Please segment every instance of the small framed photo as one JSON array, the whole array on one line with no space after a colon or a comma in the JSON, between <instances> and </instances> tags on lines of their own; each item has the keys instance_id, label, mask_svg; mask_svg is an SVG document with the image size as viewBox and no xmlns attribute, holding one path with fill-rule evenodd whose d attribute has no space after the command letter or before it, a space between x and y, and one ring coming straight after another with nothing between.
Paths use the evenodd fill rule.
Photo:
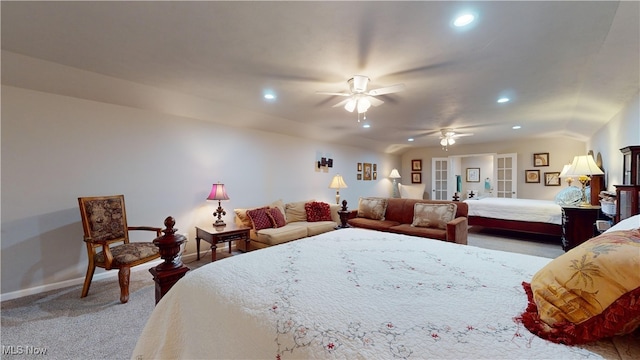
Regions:
<instances>
[{"instance_id":1,"label":"small framed photo","mask_svg":"<svg viewBox=\"0 0 640 360\"><path fill-rule=\"evenodd\" d=\"M560 177L560 172L545 172L544 175L544 181L545 179L544 185L547 186L560 186L561 184Z\"/></svg>"},{"instance_id":2,"label":"small framed photo","mask_svg":"<svg viewBox=\"0 0 640 360\"><path fill-rule=\"evenodd\" d=\"M466 171L466 182L480 182L480 168L467 168Z\"/></svg>"},{"instance_id":3,"label":"small framed photo","mask_svg":"<svg viewBox=\"0 0 640 360\"><path fill-rule=\"evenodd\" d=\"M421 184L422 182L421 176L422 174L418 172L415 172L411 174L412 179L412 183L417 184Z\"/></svg>"},{"instance_id":4,"label":"small framed photo","mask_svg":"<svg viewBox=\"0 0 640 360\"><path fill-rule=\"evenodd\" d=\"M362 172L363 168L362 167L362 163L357 163L357 170L358 172Z\"/></svg>"},{"instance_id":5,"label":"small framed photo","mask_svg":"<svg viewBox=\"0 0 640 360\"><path fill-rule=\"evenodd\" d=\"M363 166L363 180L367 181L368 180L372 180L372 164L370 163L364 163Z\"/></svg>"},{"instance_id":6,"label":"small framed photo","mask_svg":"<svg viewBox=\"0 0 640 360\"><path fill-rule=\"evenodd\" d=\"M362 180L362 174L361 173L357 173L357 180Z\"/></svg>"},{"instance_id":7,"label":"small framed photo","mask_svg":"<svg viewBox=\"0 0 640 360\"><path fill-rule=\"evenodd\" d=\"M411 167L412 171L422 171L422 160L416 159L415 159L411 161Z\"/></svg>"},{"instance_id":8,"label":"small framed photo","mask_svg":"<svg viewBox=\"0 0 640 360\"><path fill-rule=\"evenodd\" d=\"M533 164L536 168L537 167L549 166L549 153L537 153L533 154Z\"/></svg>"},{"instance_id":9,"label":"small framed photo","mask_svg":"<svg viewBox=\"0 0 640 360\"><path fill-rule=\"evenodd\" d=\"M373 180L377 180L377 171L374 171L372 177Z\"/></svg>"},{"instance_id":10,"label":"small framed photo","mask_svg":"<svg viewBox=\"0 0 640 360\"><path fill-rule=\"evenodd\" d=\"M525 182L528 183L540 183L540 171L538 170L525 170Z\"/></svg>"}]
</instances>

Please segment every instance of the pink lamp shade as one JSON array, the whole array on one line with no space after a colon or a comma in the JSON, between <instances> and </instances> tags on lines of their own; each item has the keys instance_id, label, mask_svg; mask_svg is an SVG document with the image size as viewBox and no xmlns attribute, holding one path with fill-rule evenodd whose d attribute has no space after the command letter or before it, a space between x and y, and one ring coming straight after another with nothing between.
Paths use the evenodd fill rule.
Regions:
<instances>
[{"instance_id":1,"label":"pink lamp shade","mask_svg":"<svg viewBox=\"0 0 640 360\"><path fill-rule=\"evenodd\" d=\"M224 184L217 183L212 185L212 188L207 200L229 200Z\"/></svg>"}]
</instances>

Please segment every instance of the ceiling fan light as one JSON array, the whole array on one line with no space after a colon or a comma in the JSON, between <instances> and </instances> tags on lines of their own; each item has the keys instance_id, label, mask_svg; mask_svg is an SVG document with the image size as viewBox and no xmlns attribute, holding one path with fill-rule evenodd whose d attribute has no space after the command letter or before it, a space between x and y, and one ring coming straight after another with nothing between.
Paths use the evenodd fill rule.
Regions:
<instances>
[{"instance_id":1,"label":"ceiling fan light","mask_svg":"<svg viewBox=\"0 0 640 360\"><path fill-rule=\"evenodd\" d=\"M369 100L365 98L362 98L357 101L357 107L358 113L363 113L367 111L370 108L371 104Z\"/></svg>"},{"instance_id":2,"label":"ceiling fan light","mask_svg":"<svg viewBox=\"0 0 640 360\"><path fill-rule=\"evenodd\" d=\"M451 138L450 138L447 140L448 144L449 145L451 145L455 144L455 139Z\"/></svg>"},{"instance_id":3,"label":"ceiling fan light","mask_svg":"<svg viewBox=\"0 0 640 360\"><path fill-rule=\"evenodd\" d=\"M345 104L344 109L350 112L353 112L356 106L357 101L355 99L351 99Z\"/></svg>"},{"instance_id":4,"label":"ceiling fan light","mask_svg":"<svg viewBox=\"0 0 640 360\"><path fill-rule=\"evenodd\" d=\"M441 146L447 146L447 140L446 138L442 138L440 142Z\"/></svg>"}]
</instances>

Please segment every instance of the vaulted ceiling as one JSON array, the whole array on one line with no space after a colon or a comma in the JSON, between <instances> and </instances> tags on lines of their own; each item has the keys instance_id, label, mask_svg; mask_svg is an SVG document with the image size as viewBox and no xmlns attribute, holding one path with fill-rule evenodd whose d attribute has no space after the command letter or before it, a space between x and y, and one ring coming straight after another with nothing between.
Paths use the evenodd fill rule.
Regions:
<instances>
[{"instance_id":1,"label":"vaulted ceiling","mask_svg":"<svg viewBox=\"0 0 640 360\"><path fill-rule=\"evenodd\" d=\"M232 2L1 2L3 50L224 104L256 114L257 120L249 126L297 136L303 128L304 135L387 152L399 152L412 146L438 146L438 129L453 128L462 133L474 133L458 140L468 144L498 141L506 138L559 136L585 140L616 114L638 92L640 75L640 3L635 1L559 2ZM333 105L345 99L339 96L320 95L315 92L347 92L347 80L354 75L368 75L371 89L402 83L407 87L404 91L378 97L385 103L369 109L363 117ZM463 11L473 12L477 18L469 27L459 29L452 26L452 19ZM267 100L262 97L267 90L274 93L277 99ZM507 103L496 103L503 95L511 99ZM225 119L234 126L234 118Z\"/></svg>"}]
</instances>

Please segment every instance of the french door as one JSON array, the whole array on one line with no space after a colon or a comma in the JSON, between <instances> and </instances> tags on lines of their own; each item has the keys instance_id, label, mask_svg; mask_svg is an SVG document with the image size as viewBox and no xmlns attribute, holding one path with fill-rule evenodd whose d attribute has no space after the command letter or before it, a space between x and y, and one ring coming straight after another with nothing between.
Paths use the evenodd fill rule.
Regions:
<instances>
[{"instance_id":1,"label":"french door","mask_svg":"<svg viewBox=\"0 0 640 360\"><path fill-rule=\"evenodd\" d=\"M498 154L495 158L495 165L496 175L495 173L496 182L495 186L496 192L496 196L500 198L517 198L517 175L516 171L517 167L517 154L513 153L509 154Z\"/></svg>"},{"instance_id":2,"label":"french door","mask_svg":"<svg viewBox=\"0 0 640 360\"><path fill-rule=\"evenodd\" d=\"M434 200L449 200L448 187L449 163L448 158L432 158L432 172L431 170L432 178L432 191L431 198Z\"/></svg>"}]
</instances>

